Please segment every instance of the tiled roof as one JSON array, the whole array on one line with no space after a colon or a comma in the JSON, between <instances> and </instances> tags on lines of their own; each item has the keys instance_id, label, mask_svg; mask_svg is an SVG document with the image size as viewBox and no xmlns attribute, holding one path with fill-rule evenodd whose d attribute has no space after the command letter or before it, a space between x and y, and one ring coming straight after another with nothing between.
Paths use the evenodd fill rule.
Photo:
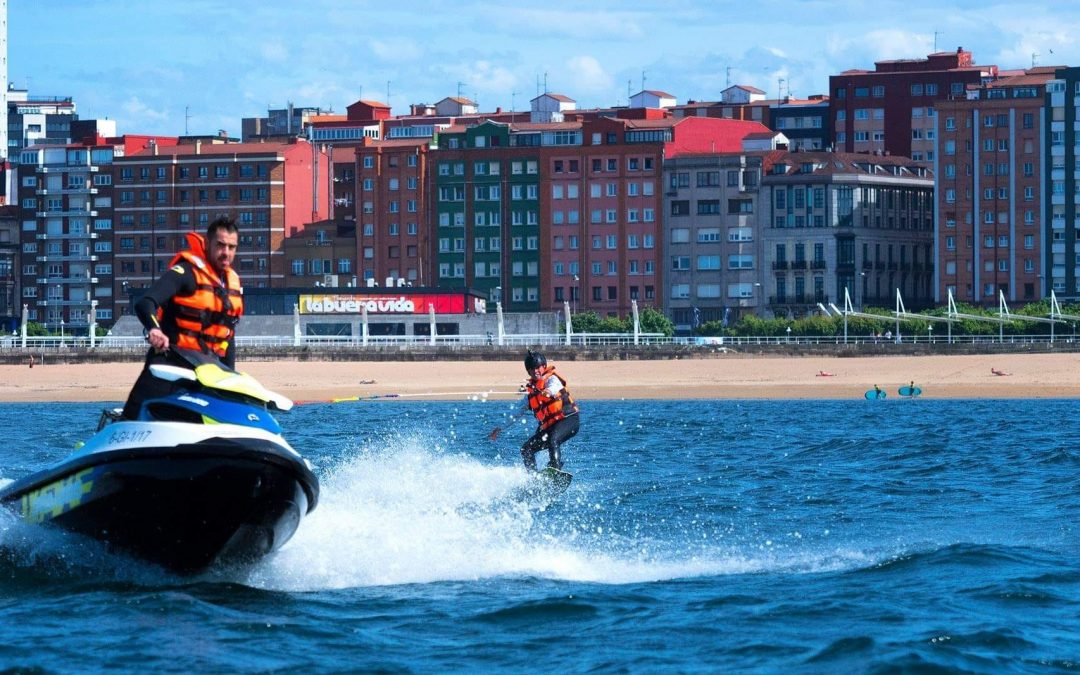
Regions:
<instances>
[{"instance_id":1,"label":"tiled roof","mask_svg":"<svg viewBox=\"0 0 1080 675\"><path fill-rule=\"evenodd\" d=\"M757 88L749 85L734 85L730 88L740 89L751 93L758 94L766 94L763 90Z\"/></svg>"},{"instance_id":2,"label":"tiled roof","mask_svg":"<svg viewBox=\"0 0 1080 675\"><path fill-rule=\"evenodd\" d=\"M808 164L814 165L812 173L816 175L823 174L847 174L856 173L874 175L898 175L910 178L921 178L932 181L932 172L921 163L906 157L891 155L878 155L867 153L840 153L824 151L786 151L771 158L771 164L783 164L789 166L784 175L796 175L803 174L803 167ZM775 176L774 169L766 173Z\"/></svg>"},{"instance_id":3,"label":"tiled roof","mask_svg":"<svg viewBox=\"0 0 1080 675\"><path fill-rule=\"evenodd\" d=\"M543 97L548 97L559 101L568 102L576 102L575 100L564 95L555 93L551 93L549 92L536 97L532 100L536 100Z\"/></svg>"}]
</instances>

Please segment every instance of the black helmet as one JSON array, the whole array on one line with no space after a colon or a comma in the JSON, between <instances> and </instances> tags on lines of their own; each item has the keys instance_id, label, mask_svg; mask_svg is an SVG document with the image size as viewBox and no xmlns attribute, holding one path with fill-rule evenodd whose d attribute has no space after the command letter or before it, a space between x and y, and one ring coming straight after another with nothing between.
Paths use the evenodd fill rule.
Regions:
<instances>
[{"instance_id":1,"label":"black helmet","mask_svg":"<svg viewBox=\"0 0 1080 675\"><path fill-rule=\"evenodd\" d=\"M527 352L524 362L526 370L530 371L545 365L547 364L545 356L539 352L535 352L530 349Z\"/></svg>"}]
</instances>

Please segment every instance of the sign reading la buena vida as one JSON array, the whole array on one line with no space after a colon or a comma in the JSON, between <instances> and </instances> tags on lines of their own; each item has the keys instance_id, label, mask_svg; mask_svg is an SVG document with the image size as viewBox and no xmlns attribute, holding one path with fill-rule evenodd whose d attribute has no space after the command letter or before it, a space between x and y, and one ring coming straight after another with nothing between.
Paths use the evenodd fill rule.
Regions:
<instances>
[{"instance_id":1,"label":"sign reading la buena vida","mask_svg":"<svg viewBox=\"0 0 1080 675\"><path fill-rule=\"evenodd\" d=\"M304 314L362 314L365 308L369 314L420 314L429 312L430 305L437 314L487 313L485 299L464 293L456 294L405 293L399 294L384 294L373 295L315 294L299 296L299 313Z\"/></svg>"}]
</instances>

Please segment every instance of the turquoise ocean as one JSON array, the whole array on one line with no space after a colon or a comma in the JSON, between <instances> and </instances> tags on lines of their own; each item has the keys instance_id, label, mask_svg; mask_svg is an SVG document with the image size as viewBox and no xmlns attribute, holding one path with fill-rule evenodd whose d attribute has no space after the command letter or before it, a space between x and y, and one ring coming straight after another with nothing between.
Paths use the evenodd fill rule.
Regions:
<instances>
[{"instance_id":1,"label":"turquoise ocean","mask_svg":"<svg viewBox=\"0 0 1080 675\"><path fill-rule=\"evenodd\" d=\"M230 672L303 671L484 672L713 672L720 671L873 672L937 670L1045 672L1080 668L1080 418L1076 400L697 401L583 401L582 430L565 448L566 468L576 475L568 492L553 501L515 501L526 478L516 450L530 429L523 425L491 443L485 436L511 405L477 398L457 402L375 401L303 405L279 417L289 441L312 461L322 484L322 501L283 550L250 568L184 580L101 549L99 545L0 515L0 669L21 672ZM0 425L9 435L0 449L0 478L15 479L64 457L94 427L101 406L88 404L0 404Z\"/></svg>"}]
</instances>

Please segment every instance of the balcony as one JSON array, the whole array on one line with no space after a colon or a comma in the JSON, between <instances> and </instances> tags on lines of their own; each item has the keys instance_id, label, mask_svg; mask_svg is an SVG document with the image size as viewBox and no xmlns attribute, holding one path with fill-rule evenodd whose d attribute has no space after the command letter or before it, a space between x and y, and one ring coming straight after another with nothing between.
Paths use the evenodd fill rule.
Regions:
<instances>
[{"instance_id":1,"label":"balcony","mask_svg":"<svg viewBox=\"0 0 1080 675\"><path fill-rule=\"evenodd\" d=\"M791 269L796 270L803 270L807 269L807 260L795 260L791 262Z\"/></svg>"},{"instance_id":2,"label":"balcony","mask_svg":"<svg viewBox=\"0 0 1080 675\"><path fill-rule=\"evenodd\" d=\"M788 261L784 260L779 261L774 261L772 264L772 270L788 270Z\"/></svg>"},{"instance_id":3,"label":"balcony","mask_svg":"<svg viewBox=\"0 0 1080 675\"><path fill-rule=\"evenodd\" d=\"M36 256L36 261L41 263L56 262L95 262L99 260L97 255L57 255Z\"/></svg>"},{"instance_id":4,"label":"balcony","mask_svg":"<svg viewBox=\"0 0 1080 675\"><path fill-rule=\"evenodd\" d=\"M47 299L37 301L37 306L42 307L78 307L83 306L90 307L93 301L89 299L81 300Z\"/></svg>"},{"instance_id":5,"label":"balcony","mask_svg":"<svg viewBox=\"0 0 1080 675\"><path fill-rule=\"evenodd\" d=\"M71 186L59 189L54 189L40 188L36 190L36 194L40 196L73 195L82 195L97 194L99 190L96 186L88 186L75 187Z\"/></svg>"},{"instance_id":6,"label":"balcony","mask_svg":"<svg viewBox=\"0 0 1080 675\"><path fill-rule=\"evenodd\" d=\"M96 165L82 164L76 165L54 165L40 166L35 169L39 173L60 173L74 171L86 171L92 173L99 172L100 167Z\"/></svg>"},{"instance_id":7,"label":"balcony","mask_svg":"<svg viewBox=\"0 0 1080 675\"><path fill-rule=\"evenodd\" d=\"M95 285L99 282L97 277L89 277L84 276L80 277L56 277L36 278L36 285L51 285L64 284L75 285L90 284Z\"/></svg>"},{"instance_id":8,"label":"balcony","mask_svg":"<svg viewBox=\"0 0 1080 675\"><path fill-rule=\"evenodd\" d=\"M68 233L52 234L40 233L36 235L36 239L41 241L54 240L83 240L96 239L99 237L99 233L93 232L85 232L83 233Z\"/></svg>"},{"instance_id":9,"label":"balcony","mask_svg":"<svg viewBox=\"0 0 1080 675\"><path fill-rule=\"evenodd\" d=\"M72 217L95 217L99 214L96 210L86 209L78 209L76 210L60 210L40 211L36 212L36 217L41 218Z\"/></svg>"},{"instance_id":10,"label":"balcony","mask_svg":"<svg viewBox=\"0 0 1080 675\"><path fill-rule=\"evenodd\" d=\"M812 260L811 263L811 269L818 270L827 269L827 262L824 260Z\"/></svg>"}]
</instances>

